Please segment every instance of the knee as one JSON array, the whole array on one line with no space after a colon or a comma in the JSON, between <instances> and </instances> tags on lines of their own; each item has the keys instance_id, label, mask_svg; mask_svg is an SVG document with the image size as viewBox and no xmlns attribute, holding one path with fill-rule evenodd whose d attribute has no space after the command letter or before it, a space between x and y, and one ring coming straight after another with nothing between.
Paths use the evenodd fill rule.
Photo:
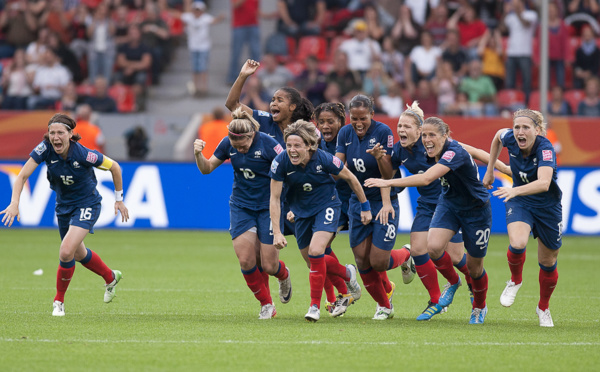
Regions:
<instances>
[{"instance_id":1,"label":"knee","mask_svg":"<svg viewBox=\"0 0 600 372\"><path fill-rule=\"evenodd\" d=\"M242 270L249 270L255 267L256 265L256 263L254 259L247 257L249 258L239 258L239 263Z\"/></svg>"},{"instance_id":2,"label":"knee","mask_svg":"<svg viewBox=\"0 0 600 372\"><path fill-rule=\"evenodd\" d=\"M512 248L519 250L525 249L527 245L528 239L518 238L510 238L509 236L509 242Z\"/></svg>"},{"instance_id":3,"label":"knee","mask_svg":"<svg viewBox=\"0 0 600 372\"><path fill-rule=\"evenodd\" d=\"M553 267L557 262L557 257L540 257L538 260L539 264L545 267Z\"/></svg>"},{"instance_id":4,"label":"knee","mask_svg":"<svg viewBox=\"0 0 600 372\"><path fill-rule=\"evenodd\" d=\"M442 256L444 252L444 248L443 246L429 245L428 244L427 251L432 259L437 259Z\"/></svg>"},{"instance_id":5,"label":"knee","mask_svg":"<svg viewBox=\"0 0 600 372\"><path fill-rule=\"evenodd\" d=\"M355 261L358 268L359 269L363 270L369 268L370 265L369 260L362 257L355 257Z\"/></svg>"},{"instance_id":6,"label":"knee","mask_svg":"<svg viewBox=\"0 0 600 372\"><path fill-rule=\"evenodd\" d=\"M262 269L270 275L275 275L277 272L279 268L279 262L274 263L272 262L262 262Z\"/></svg>"}]
</instances>

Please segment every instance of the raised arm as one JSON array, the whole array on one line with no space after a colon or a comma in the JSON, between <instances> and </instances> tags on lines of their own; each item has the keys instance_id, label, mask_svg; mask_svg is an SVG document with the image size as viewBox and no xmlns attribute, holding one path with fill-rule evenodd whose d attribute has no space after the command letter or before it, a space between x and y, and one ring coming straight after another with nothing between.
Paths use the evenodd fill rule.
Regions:
<instances>
[{"instance_id":1,"label":"raised arm","mask_svg":"<svg viewBox=\"0 0 600 372\"><path fill-rule=\"evenodd\" d=\"M549 166L543 166L538 168L538 172L537 173L538 179L530 183L515 187L500 187L491 194L505 200L503 201L505 202L517 196L533 195L548 191L551 183L554 169Z\"/></svg>"},{"instance_id":2,"label":"raised arm","mask_svg":"<svg viewBox=\"0 0 600 372\"><path fill-rule=\"evenodd\" d=\"M114 185L115 189L115 217L120 211L122 218L122 222L128 221L129 217L128 210L123 201L123 185L121 167L117 162L113 160L112 164L109 170L111 172Z\"/></svg>"},{"instance_id":3,"label":"raised arm","mask_svg":"<svg viewBox=\"0 0 600 372\"><path fill-rule=\"evenodd\" d=\"M244 64L236 80L232 86L228 94L225 105L228 109L232 112L240 106L242 106L244 111L245 111L252 115L252 108L249 107L240 103L240 98L243 87L248 77L256 71L260 65L260 63L254 60L248 59Z\"/></svg>"},{"instance_id":4,"label":"raised arm","mask_svg":"<svg viewBox=\"0 0 600 372\"><path fill-rule=\"evenodd\" d=\"M29 178L38 165L33 158L30 157L17 176L13 185L13 187L10 204L2 211L0 211L0 215L4 213L4 215L1 221L4 225L9 227L13 224L15 217L20 221L19 209L18 208L23 187L28 178Z\"/></svg>"},{"instance_id":5,"label":"raised arm","mask_svg":"<svg viewBox=\"0 0 600 372\"><path fill-rule=\"evenodd\" d=\"M488 189L491 189L495 178L493 171L495 167L495 164L500 154L502 147L502 143L500 138L502 134L508 129L504 128L499 130L495 135L492 141L490 149L488 165L483 181L483 185Z\"/></svg>"},{"instance_id":6,"label":"raised arm","mask_svg":"<svg viewBox=\"0 0 600 372\"><path fill-rule=\"evenodd\" d=\"M382 179L370 178L365 181L365 187L377 187L381 188L390 187L414 187L427 186L447 173L451 170L446 165L436 164L423 173L398 179Z\"/></svg>"},{"instance_id":7,"label":"raised arm","mask_svg":"<svg viewBox=\"0 0 600 372\"><path fill-rule=\"evenodd\" d=\"M280 223L281 213L281 194L283 186L283 182L272 179L270 189L270 215L272 226L272 230L274 239L273 243L277 249L282 249L287 245L287 241L281 231Z\"/></svg>"},{"instance_id":8,"label":"raised arm","mask_svg":"<svg viewBox=\"0 0 600 372\"><path fill-rule=\"evenodd\" d=\"M489 164L490 160L490 154L485 151L460 142L459 142L462 147L475 159L487 165ZM495 163L495 169L507 175L512 177L512 172L509 166L497 159Z\"/></svg>"},{"instance_id":9,"label":"raised arm","mask_svg":"<svg viewBox=\"0 0 600 372\"><path fill-rule=\"evenodd\" d=\"M196 163L198 168L202 174L209 174L215 169L223 163L223 161L219 159L212 155L210 159L206 159L202 153L203 150L206 144L206 142L200 139L196 139L194 142L194 152Z\"/></svg>"},{"instance_id":10,"label":"raised arm","mask_svg":"<svg viewBox=\"0 0 600 372\"><path fill-rule=\"evenodd\" d=\"M347 167L344 167L338 176L346 181L349 185L352 190L357 196L358 199L361 204L361 222L365 225L369 224L372 219L372 214L370 209L370 205L367 199L363 189L355 175L349 171Z\"/></svg>"}]
</instances>

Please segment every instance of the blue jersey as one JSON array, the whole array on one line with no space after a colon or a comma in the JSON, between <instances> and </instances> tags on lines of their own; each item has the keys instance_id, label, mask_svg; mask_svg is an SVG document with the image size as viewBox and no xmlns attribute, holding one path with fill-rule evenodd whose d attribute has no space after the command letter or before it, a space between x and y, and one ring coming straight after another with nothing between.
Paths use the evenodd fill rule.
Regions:
<instances>
[{"instance_id":1,"label":"blue jersey","mask_svg":"<svg viewBox=\"0 0 600 372\"><path fill-rule=\"evenodd\" d=\"M347 181L339 178L336 182L336 188L338 192L338 195L341 201L348 201L352 194L352 190L349 185ZM326 142L323 138L321 138L320 147L323 150L331 154L331 155L335 155L336 151L336 147L337 137L330 142Z\"/></svg>"},{"instance_id":2,"label":"blue jersey","mask_svg":"<svg viewBox=\"0 0 600 372\"><path fill-rule=\"evenodd\" d=\"M335 187L335 182L330 175L338 175L344 166L340 159L318 148L305 167L292 165L288 155L285 151L278 155L273 162L271 168L270 175L274 180L283 182L287 187L287 201L293 214L300 218L308 218L329 207L340 207L341 203L338 197Z\"/></svg>"},{"instance_id":3,"label":"blue jersey","mask_svg":"<svg viewBox=\"0 0 600 372\"><path fill-rule=\"evenodd\" d=\"M260 132L265 133L276 140L280 144L285 148L285 143L283 133L278 124L279 123L274 122L271 114L267 112L259 110L253 110L253 117L260 125Z\"/></svg>"},{"instance_id":4,"label":"blue jersey","mask_svg":"<svg viewBox=\"0 0 600 372\"><path fill-rule=\"evenodd\" d=\"M479 175L478 168L471 156L458 142L449 139L444 146L441 157L438 163L451 169L450 171L440 178L442 187L442 195L440 199L449 205L452 209L459 210L466 210L485 205L488 201L490 197L488 192L480 180Z\"/></svg>"},{"instance_id":5,"label":"blue jersey","mask_svg":"<svg viewBox=\"0 0 600 372\"><path fill-rule=\"evenodd\" d=\"M403 148L399 141L394 145L391 158L393 168L396 169L400 167L400 165L404 165L407 170L413 174L418 174L426 172L433 164L429 161L421 138L420 137L410 150ZM420 196L418 202L420 201L432 204L436 204L442 191L441 188L441 184L437 182L433 182L426 186L417 187Z\"/></svg>"},{"instance_id":6,"label":"blue jersey","mask_svg":"<svg viewBox=\"0 0 600 372\"><path fill-rule=\"evenodd\" d=\"M512 129L502 132L501 139L503 146L507 148L509 153L512 176L514 186L521 186L537 180L539 167L546 166L552 167L553 171L551 183L548 191L532 195L520 196L515 197L515 199L527 206L538 208L549 207L561 202L562 193L557 183L557 177L556 156L555 151L550 141L542 136L537 136L529 157L523 157L515 137Z\"/></svg>"},{"instance_id":7,"label":"blue jersey","mask_svg":"<svg viewBox=\"0 0 600 372\"><path fill-rule=\"evenodd\" d=\"M341 128L338 134L336 152L345 154L348 168L358 179L360 184L364 186L364 181L369 178L382 178L376 159L365 151L371 149L379 142L390 155L392 153L393 145L393 135L391 129L383 123L372 120L370 125L364 137L359 139L352 125L346 125ZM367 188L362 186L368 200L381 201L381 193L379 188ZM398 192L397 188L392 188L390 195L394 198Z\"/></svg>"},{"instance_id":8,"label":"blue jersey","mask_svg":"<svg viewBox=\"0 0 600 372\"><path fill-rule=\"evenodd\" d=\"M97 182L93 168L101 166L104 161L104 155L97 151L88 149L76 142L71 141L68 151L67 159L65 160L55 152L51 144L47 140L43 140L30 154L31 158L38 164L45 162L48 168L47 172L47 176L51 189L56 192L56 209L58 214L62 206L69 207L81 205L90 205L101 202L102 198L96 188Z\"/></svg>"},{"instance_id":9,"label":"blue jersey","mask_svg":"<svg viewBox=\"0 0 600 372\"><path fill-rule=\"evenodd\" d=\"M270 193L270 180L269 171L271 163L279 153L283 152L282 146L275 140L266 134L257 131L248 152L244 154L237 151L232 145L228 137L224 137L215 150L214 155L218 159L224 161L231 158L234 175L233 189L230 200L237 206L254 210L269 209Z\"/></svg>"}]
</instances>

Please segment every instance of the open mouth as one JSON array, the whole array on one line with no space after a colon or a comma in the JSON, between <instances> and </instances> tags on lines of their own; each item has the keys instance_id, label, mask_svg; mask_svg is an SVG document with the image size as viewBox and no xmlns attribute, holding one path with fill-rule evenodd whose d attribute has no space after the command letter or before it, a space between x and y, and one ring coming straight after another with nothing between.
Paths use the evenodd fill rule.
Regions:
<instances>
[{"instance_id":1,"label":"open mouth","mask_svg":"<svg viewBox=\"0 0 600 372\"><path fill-rule=\"evenodd\" d=\"M55 152L58 152L62 150L63 146L63 144L61 143L53 143L53 145Z\"/></svg>"},{"instance_id":2,"label":"open mouth","mask_svg":"<svg viewBox=\"0 0 600 372\"><path fill-rule=\"evenodd\" d=\"M435 156L434 155L435 148L434 145L426 145L425 147L427 154L431 157Z\"/></svg>"},{"instance_id":3,"label":"open mouth","mask_svg":"<svg viewBox=\"0 0 600 372\"><path fill-rule=\"evenodd\" d=\"M300 161L300 157L299 154L295 153L290 153L289 156L292 163L295 164L299 162Z\"/></svg>"},{"instance_id":4,"label":"open mouth","mask_svg":"<svg viewBox=\"0 0 600 372\"><path fill-rule=\"evenodd\" d=\"M356 133L360 136L364 135L366 131L365 132L365 127L362 125L356 125L355 128Z\"/></svg>"},{"instance_id":5,"label":"open mouth","mask_svg":"<svg viewBox=\"0 0 600 372\"><path fill-rule=\"evenodd\" d=\"M276 109L271 109L271 113L274 120L278 118L280 115L280 111Z\"/></svg>"},{"instance_id":6,"label":"open mouth","mask_svg":"<svg viewBox=\"0 0 600 372\"><path fill-rule=\"evenodd\" d=\"M333 133L330 131L324 132L326 131L322 131L321 133L323 137L323 139L327 142L331 142L334 138Z\"/></svg>"},{"instance_id":7,"label":"open mouth","mask_svg":"<svg viewBox=\"0 0 600 372\"><path fill-rule=\"evenodd\" d=\"M520 138L517 138L517 140L519 147L525 147L527 143L527 142L526 138L522 137L518 137Z\"/></svg>"},{"instance_id":8,"label":"open mouth","mask_svg":"<svg viewBox=\"0 0 600 372\"><path fill-rule=\"evenodd\" d=\"M401 143L401 144L405 144L408 140L408 136L404 135L399 135L399 139Z\"/></svg>"}]
</instances>

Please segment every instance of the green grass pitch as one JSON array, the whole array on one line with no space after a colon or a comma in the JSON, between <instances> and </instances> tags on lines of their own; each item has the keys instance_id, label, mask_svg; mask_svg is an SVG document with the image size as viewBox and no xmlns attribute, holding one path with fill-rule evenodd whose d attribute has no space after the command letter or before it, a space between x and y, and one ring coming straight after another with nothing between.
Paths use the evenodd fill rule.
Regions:
<instances>
[{"instance_id":1,"label":"green grass pitch","mask_svg":"<svg viewBox=\"0 0 600 372\"><path fill-rule=\"evenodd\" d=\"M51 317L58 257L59 238L56 230L2 229L0 235L0 370L5 371L169 371L173 370L284 371L334 370L349 371L428 371L435 370L468 371L589 371L600 370L600 238L565 237L559 258L559 283L550 302L555 328L540 328L535 310L539 295L538 272L535 243L531 240L524 272L524 284L513 307L504 309L499 302L499 296L510 276L506 261L507 236L492 236L485 264L489 276L488 313L485 324L480 326L469 325L470 303L466 286L459 288L454 303L445 314L438 315L429 322L418 322L414 319L424 309L428 296L417 277L410 285L403 285L399 269L388 274L397 285L394 319L382 322L371 321L376 305L367 292L342 318L332 319L323 309L319 323L307 323L303 317L309 306L308 270L292 241L280 254L292 271L293 300L285 306L278 301L276 280L271 278L271 290L278 312L277 318L267 321L258 321L259 304L246 287L227 232L177 231L131 231L99 230L85 240L88 246L98 252L108 265L123 272L124 278L117 289L117 296L111 304L103 304L103 280L79 265L66 296L66 317ZM334 249L343 264L353 262L346 234L341 234L334 243ZM400 235L397 244L408 242L408 236ZM33 271L42 268L43 276L34 276Z\"/></svg>"}]
</instances>

